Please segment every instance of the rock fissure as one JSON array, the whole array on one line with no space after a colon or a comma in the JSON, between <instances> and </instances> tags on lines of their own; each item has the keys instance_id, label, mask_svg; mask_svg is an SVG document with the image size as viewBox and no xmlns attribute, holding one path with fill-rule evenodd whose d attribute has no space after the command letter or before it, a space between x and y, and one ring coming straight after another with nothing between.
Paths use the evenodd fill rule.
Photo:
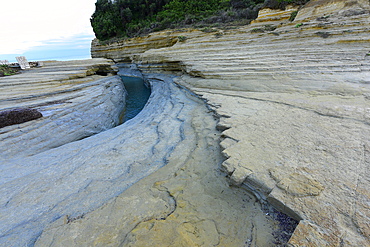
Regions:
<instances>
[{"instance_id":1,"label":"rock fissure","mask_svg":"<svg viewBox=\"0 0 370 247\"><path fill-rule=\"evenodd\" d=\"M164 192L168 195L168 199L169 198L174 202L174 206L172 207L170 206L165 205L168 210L169 208L170 207L171 207L170 212L168 212L165 216L161 216L146 218L136 224L130 231L126 233L120 245L125 245L131 233L137 230L140 225L140 224L144 224L150 222L154 220L157 221L164 221L174 213L177 207L176 199L171 194L166 188L160 185L158 188L158 186L154 186L153 185L152 190L153 188L159 191Z\"/></svg>"}]
</instances>

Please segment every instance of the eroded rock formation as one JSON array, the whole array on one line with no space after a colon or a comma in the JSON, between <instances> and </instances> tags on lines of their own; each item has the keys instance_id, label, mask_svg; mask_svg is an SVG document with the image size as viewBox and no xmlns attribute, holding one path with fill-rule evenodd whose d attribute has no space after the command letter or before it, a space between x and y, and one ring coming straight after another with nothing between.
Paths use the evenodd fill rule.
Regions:
<instances>
[{"instance_id":1,"label":"eroded rock formation","mask_svg":"<svg viewBox=\"0 0 370 247\"><path fill-rule=\"evenodd\" d=\"M43 68L32 69L16 76L1 79L0 84L5 88L1 93L1 109L12 108L16 105L34 107L44 114L43 118L20 124L4 127L0 133L1 140L0 181L0 246L91 246L146 245L149 240L152 246L188 245L192 246L213 244L227 246L240 246L244 244L268 246L286 242L296 223L268 207L263 208L253 195L239 188L230 188L223 174L218 171L223 160L218 141L221 135L216 129L217 121L208 107L191 92L173 83L171 77L159 75L145 75L152 88L152 94L144 110L135 118L116 127L122 110L125 93L122 83L117 76L100 76L116 72L112 61L104 59L45 63ZM120 72L126 75L143 76L139 71L132 71L133 67ZM81 139L87 132L89 137Z\"/></svg>"},{"instance_id":2,"label":"eroded rock formation","mask_svg":"<svg viewBox=\"0 0 370 247\"><path fill-rule=\"evenodd\" d=\"M262 202L268 202L298 220L299 224L289 242L291 246L370 246L369 212L370 108L370 62L368 1L348 1L316 0L299 9L295 22L288 22L289 11L264 10L252 25L230 30L207 32L194 30L159 32L146 37L108 45L93 43L92 56L136 63L152 84L153 94L145 109L135 118L122 125L76 142L70 142L87 136L81 132L96 133L116 125L124 94L117 77L107 75L115 72L111 62L105 59L69 62L51 62L42 68L0 80L0 85L6 88L0 92L1 111L25 106L38 109L45 117L17 125L1 128L0 245L5 246L94 246L145 245L150 241L153 246L274 246L285 241L273 237L284 233L273 216L279 218L280 214L273 211L263 211L251 192ZM218 123L207 108L191 92L203 98L221 119ZM171 83L168 77L149 72L177 74L175 81L179 87ZM230 177L231 188L224 178L224 174ZM220 174L218 168L221 164L225 173ZM73 138L62 138L70 133Z\"/></svg>"},{"instance_id":3,"label":"eroded rock formation","mask_svg":"<svg viewBox=\"0 0 370 247\"><path fill-rule=\"evenodd\" d=\"M6 111L16 108L31 108L40 112L44 117L31 121L2 128L0 134L0 160L7 160L16 157L33 155L64 144L87 137L113 127L119 124L121 113L125 105L124 101L125 95L122 82L118 76L105 77L97 74L112 74L116 73L112 61L104 59L93 59L89 60L62 62L45 62L43 68L31 69L20 74L0 79L0 85L2 89L0 93L0 111ZM18 141L21 139L26 141Z\"/></svg>"},{"instance_id":4,"label":"eroded rock formation","mask_svg":"<svg viewBox=\"0 0 370 247\"><path fill-rule=\"evenodd\" d=\"M169 36L187 36L186 40L170 46L130 52L129 47L121 46L125 53L107 53L111 46L93 48L93 55L137 63L142 71L167 71L178 74L177 83L185 86L204 98L222 118L217 128L223 130L221 143L226 160L222 165L234 184L246 187L262 200L267 200L283 211L301 221L289 243L294 246L370 246L369 210L370 196L367 190L370 184L369 177L370 130L369 125L370 66L369 27L369 1L342 1L318 0L311 1L299 11L294 23L287 20L288 13L281 11L282 17L264 15L251 25L234 30L203 33L199 31L168 33Z\"/></svg>"},{"instance_id":5,"label":"eroded rock formation","mask_svg":"<svg viewBox=\"0 0 370 247\"><path fill-rule=\"evenodd\" d=\"M153 91L149 103L137 117L115 128L83 141L93 143L99 140L94 150L95 155L91 158L85 157L94 167L100 167L109 160L109 182L104 168L99 168L99 178L94 179L94 185L85 196L101 198L98 191L89 195L96 188L105 186L104 191L116 195L107 203L82 217L75 215L69 215L61 218L45 229L35 246L183 246L241 246L245 244L261 246L275 246L274 242L283 241L273 235L281 236L282 231L272 217L264 212L252 195L239 188L230 188L225 178L219 171L219 166L223 159L220 152L218 142L220 133L216 129L216 121L203 102L170 82L168 77L155 75L151 80ZM87 163L81 172L91 165ZM85 150L79 154L92 152ZM66 208L65 215L71 210ZM122 193L116 193L130 187ZM81 143L77 146L86 146Z\"/></svg>"}]
</instances>

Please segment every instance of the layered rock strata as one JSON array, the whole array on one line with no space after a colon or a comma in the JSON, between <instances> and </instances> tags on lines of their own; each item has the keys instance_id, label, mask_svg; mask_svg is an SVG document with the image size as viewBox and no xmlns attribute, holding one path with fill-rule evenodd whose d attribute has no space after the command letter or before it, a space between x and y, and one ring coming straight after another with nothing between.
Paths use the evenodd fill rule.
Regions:
<instances>
[{"instance_id":1,"label":"layered rock strata","mask_svg":"<svg viewBox=\"0 0 370 247\"><path fill-rule=\"evenodd\" d=\"M219 147L218 141L220 134L215 127L217 122L204 103L189 92L172 83L169 77L159 75L145 77L151 83L152 94L145 108L139 115L123 124L90 137L54 148L34 153L26 157L21 153L1 161L0 171L0 246L86 246L107 246L130 245L143 246L150 241L155 246L193 246L202 245L239 246L245 244L263 246L273 246L277 243L282 243L287 240L273 235L283 236L286 229L273 218L275 211L264 211L252 195L238 188L230 188L224 177L219 171L219 167L223 160ZM30 126L42 128L36 120L16 127L21 131ZM24 137L12 140L32 143L32 139ZM105 87L104 81L98 79L95 83ZM85 89L85 94L89 95L93 90ZM115 80L114 76L105 80ZM55 116L55 122L61 117ZM45 78L39 74L38 79ZM155 233L162 232L160 236ZM90 117L90 121L96 120Z\"/></svg>"},{"instance_id":2,"label":"layered rock strata","mask_svg":"<svg viewBox=\"0 0 370 247\"><path fill-rule=\"evenodd\" d=\"M339 1L319 0L311 1L304 7L300 9L295 22L284 21L288 13L282 12L285 17L262 18L251 25L234 30L221 31L194 36L196 31L190 32L187 41L178 42L170 47L129 52L129 48L121 47L126 50L126 55L118 52L113 57L104 52L111 46L93 48L93 55L131 61L139 64L139 68L144 71L160 70L178 73L177 83L186 86L208 101L222 118L218 126L223 132L221 145L227 159L222 166L230 176L232 183L246 187L262 200L266 200L301 221L289 243L293 246L370 246L370 212L369 208L370 196L367 190L370 184L369 177L369 137L370 53L369 41L370 34L369 1ZM186 36L185 32L176 34Z\"/></svg>"},{"instance_id":3,"label":"layered rock strata","mask_svg":"<svg viewBox=\"0 0 370 247\"><path fill-rule=\"evenodd\" d=\"M32 121L0 128L0 161L23 156L30 156L67 143L87 137L113 127L119 124L121 115L125 105L125 92L122 82L118 76L111 77L101 76L118 72L111 60L103 59L86 60L65 62L44 62L44 68L31 69L17 75L0 78L0 111L8 111L19 108L30 108L38 111L44 116Z\"/></svg>"},{"instance_id":4,"label":"layered rock strata","mask_svg":"<svg viewBox=\"0 0 370 247\"><path fill-rule=\"evenodd\" d=\"M93 142L97 139L104 140L104 145L99 145L93 150L100 155L109 151L109 155L98 160L105 163L109 158L111 182L104 192L123 190L140 178L142 179L101 207L83 216L69 215L56 221L45 230L37 241L35 246L215 246L274 246L285 239L274 238L274 234L281 236L281 229L272 216L262 210L260 205L251 194L238 188L230 188L225 178L219 171L219 167L223 160L218 146L219 133L216 129L216 121L203 102L179 88L166 77L155 75L151 80L152 95L148 104L138 116L116 128L91 138L89 142ZM92 158L88 162L94 160L94 166L102 166ZM99 168L100 173L106 169ZM106 152L103 146L108 146ZM93 196L99 196L95 192Z\"/></svg>"}]
</instances>

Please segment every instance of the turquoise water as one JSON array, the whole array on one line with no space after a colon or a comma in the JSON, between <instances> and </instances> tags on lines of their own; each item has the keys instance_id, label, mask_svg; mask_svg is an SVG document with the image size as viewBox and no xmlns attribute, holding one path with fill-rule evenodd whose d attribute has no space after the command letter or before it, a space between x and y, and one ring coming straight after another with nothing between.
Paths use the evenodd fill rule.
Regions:
<instances>
[{"instance_id":1,"label":"turquoise water","mask_svg":"<svg viewBox=\"0 0 370 247\"><path fill-rule=\"evenodd\" d=\"M123 117L123 122L125 122L135 117L144 107L150 96L151 92L150 88L145 85L144 81L140 78L133 77L121 76L122 79L125 87L128 94L126 98L126 108Z\"/></svg>"}]
</instances>

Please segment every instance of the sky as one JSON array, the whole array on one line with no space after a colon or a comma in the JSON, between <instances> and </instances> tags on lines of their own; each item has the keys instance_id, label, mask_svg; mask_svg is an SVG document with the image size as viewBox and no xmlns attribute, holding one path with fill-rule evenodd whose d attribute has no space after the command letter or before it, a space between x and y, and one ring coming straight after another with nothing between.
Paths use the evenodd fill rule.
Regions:
<instances>
[{"instance_id":1,"label":"sky","mask_svg":"<svg viewBox=\"0 0 370 247\"><path fill-rule=\"evenodd\" d=\"M15 62L15 56L24 55L29 61L52 60L66 60L90 58L90 48L91 40L95 37L90 22L90 18L95 9L95 0L12 0L2 1L0 8L0 23L2 23L0 31L0 60L7 60L11 62Z\"/></svg>"}]
</instances>

